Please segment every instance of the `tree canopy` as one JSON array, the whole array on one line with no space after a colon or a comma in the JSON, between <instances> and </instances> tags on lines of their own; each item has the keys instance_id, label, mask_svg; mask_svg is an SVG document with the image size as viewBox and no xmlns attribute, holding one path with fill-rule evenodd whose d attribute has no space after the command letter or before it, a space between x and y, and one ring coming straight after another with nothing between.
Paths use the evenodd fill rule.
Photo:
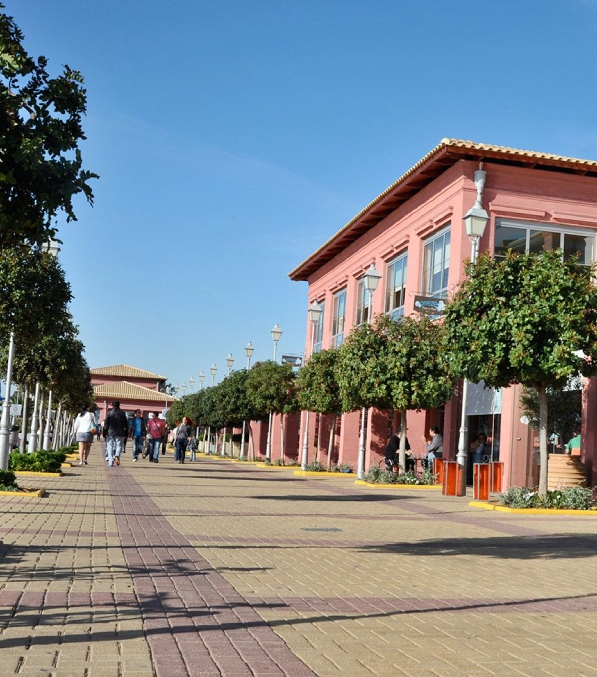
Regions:
<instances>
[{"instance_id":1,"label":"tree canopy","mask_svg":"<svg viewBox=\"0 0 597 677\"><path fill-rule=\"evenodd\" d=\"M86 95L81 74L65 65L62 74L52 78L47 70L47 59L41 56L36 59L29 55L22 44L24 37L12 18L3 11L6 7L0 4L0 247L43 245L55 235L56 227L54 221L59 213L66 215L67 221L76 220L72 198L81 192L90 204L94 201L89 181L97 175L83 169L79 144L85 137L82 126L82 118L86 111Z\"/></svg>"}]
</instances>

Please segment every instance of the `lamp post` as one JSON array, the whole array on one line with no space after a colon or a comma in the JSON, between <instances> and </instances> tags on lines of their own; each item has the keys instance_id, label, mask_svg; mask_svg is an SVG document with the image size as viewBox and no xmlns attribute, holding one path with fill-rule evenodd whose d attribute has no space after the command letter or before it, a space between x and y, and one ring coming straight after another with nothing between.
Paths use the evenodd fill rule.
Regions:
<instances>
[{"instance_id":1,"label":"lamp post","mask_svg":"<svg viewBox=\"0 0 597 677\"><path fill-rule=\"evenodd\" d=\"M214 364L212 364L210 368L211 379L211 386L213 387L215 383L215 378L217 371L217 367L214 362Z\"/></svg>"},{"instance_id":2,"label":"lamp post","mask_svg":"<svg viewBox=\"0 0 597 677\"><path fill-rule=\"evenodd\" d=\"M276 323L271 331L271 336L274 344L274 348L273 361L277 363L277 346L283 332L277 323ZM269 416L268 431L267 435L266 448L266 459L271 460L271 432L273 420L273 411L270 411Z\"/></svg>"},{"instance_id":3,"label":"lamp post","mask_svg":"<svg viewBox=\"0 0 597 677\"><path fill-rule=\"evenodd\" d=\"M199 374L198 379L199 377L199 389L202 390L203 388L203 384L205 377L205 375L203 371L202 370Z\"/></svg>"},{"instance_id":4,"label":"lamp post","mask_svg":"<svg viewBox=\"0 0 597 677\"><path fill-rule=\"evenodd\" d=\"M245 352L247 360L247 371L251 370L250 369L250 365L252 356L254 352L254 347L250 341L245 348ZM241 449L240 456L243 457L245 456L245 442L246 422L247 421L243 420L242 430Z\"/></svg>"},{"instance_id":5,"label":"lamp post","mask_svg":"<svg viewBox=\"0 0 597 677\"><path fill-rule=\"evenodd\" d=\"M38 442L39 414L40 408L40 384L38 381L36 384L34 400L34 406L31 419L31 425L30 432L28 436L28 453L32 453L36 451ZM61 249L56 240L51 240L43 246L44 251L56 257ZM1 451L4 447L2 443L2 426L0 423L0 467L6 467L1 464ZM11 357L9 348L9 357L10 371L12 368ZM7 382L7 391L9 386ZM13 353L14 351L14 343L13 345Z\"/></svg>"},{"instance_id":6,"label":"lamp post","mask_svg":"<svg viewBox=\"0 0 597 677\"><path fill-rule=\"evenodd\" d=\"M463 218L467 235L471 243L471 262L473 266L477 259L479 242L483 235L490 216L482 206L482 200L486 177L486 172L482 170L482 162L480 168L474 174L474 181L477 192L476 202ZM464 378L462 389L462 400L461 423L459 433L458 451L456 459L460 469L460 478L457 495L462 496L466 495L467 465L467 419L466 410L468 391L468 379Z\"/></svg>"},{"instance_id":7,"label":"lamp post","mask_svg":"<svg viewBox=\"0 0 597 677\"><path fill-rule=\"evenodd\" d=\"M186 383L183 382L181 386L181 390L182 396L183 398L185 396L187 387Z\"/></svg>"},{"instance_id":8,"label":"lamp post","mask_svg":"<svg viewBox=\"0 0 597 677\"><path fill-rule=\"evenodd\" d=\"M365 290L368 295L369 312L367 314L367 323L370 323L372 312L372 296L377 287L382 276L376 269L373 262L362 278ZM365 475L365 462L366 428L367 408L363 407L361 413L361 422L359 440L357 472L357 476L359 480L363 480Z\"/></svg>"},{"instance_id":9,"label":"lamp post","mask_svg":"<svg viewBox=\"0 0 597 677\"><path fill-rule=\"evenodd\" d=\"M192 394L194 389L195 381L195 379L191 376L189 380L190 392L190 394Z\"/></svg>"},{"instance_id":10,"label":"lamp post","mask_svg":"<svg viewBox=\"0 0 597 677\"><path fill-rule=\"evenodd\" d=\"M234 358L231 352L226 358L227 370L227 377L231 373L234 362ZM223 437L221 455L225 456L226 451L226 447L227 425L224 428L224 433Z\"/></svg>"},{"instance_id":11,"label":"lamp post","mask_svg":"<svg viewBox=\"0 0 597 677\"><path fill-rule=\"evenodd\" d=\"M322 308L315 300L311 305L308 310L309 319L311 323L311 338L310 355L313 354L315 343L315 331L322 313ZM308 448L309 426L309 418L310 412L308 408L305 413L305 426L303 438L303 442L301 464L301 469L305 471L308 463Z\"/></svg>"}]
</instances>

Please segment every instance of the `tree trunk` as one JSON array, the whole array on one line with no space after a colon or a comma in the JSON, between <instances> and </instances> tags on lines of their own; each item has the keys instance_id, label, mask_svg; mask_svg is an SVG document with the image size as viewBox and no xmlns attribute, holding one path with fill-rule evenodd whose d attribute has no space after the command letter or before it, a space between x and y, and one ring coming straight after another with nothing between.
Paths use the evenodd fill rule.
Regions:
<instances>
[{"instance_id":1,"label":"tree trunk","mask_svg":"<svg viewBox=\"0 0 597 677\"><path fill-rule=\"evenodd\" d=\"M280 444L281 460L283 464L285 460L284 437L284 414L280 412Z\"/></svg>"},{"instance_id":2,"label":"tree trunk","mask_svg":"<svg viewBox=\"0 0 597 677\"><path fill-rule=\"evenodd\" d=\"M406 472L406 450L407 410L400 410L400 433L399 456L399 465L402 472Z\"/></svg>"},{"instance_id":3,"label":"tree trunk","mask_svg":"<svg viewBox=\"0 0 597 677\"><path fill-rule=\"evenodd\" d=\"M539 438L540 460L539 494L544 495L547 493L548 465L547 430L548 408L546 390L545 385L539 385L537 389L539 400Z\"/></svg>"},{"instance_id":4,"label":"tree trunk","mask_svg":"<svg viewBox=\"0 0 597 677\"><path fill-rule=\"evenodd\" d=\"M333 451L335 440L335 431L337 418L337 414L334 414L333 421L332 419L332 424L329 437L328 450L328 464L327 462L328 471L331 467L331 459Z\"/></svg>"}]
</instances>

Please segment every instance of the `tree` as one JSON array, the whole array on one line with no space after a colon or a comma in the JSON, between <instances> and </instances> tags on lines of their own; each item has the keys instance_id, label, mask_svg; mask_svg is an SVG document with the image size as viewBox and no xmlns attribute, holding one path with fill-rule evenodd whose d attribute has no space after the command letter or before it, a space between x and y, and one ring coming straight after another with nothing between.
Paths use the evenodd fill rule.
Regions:
<instances>
[{"instance_id":1,"label":"tree","mask_svg":"<svg viewBox=\"0 0 597 677\"><path fill-rule=\"evenodd\" d=\"M23 35L12 18L3 11L5 7L0 4L0 248L41 245L55 236L56 228L53 222L59 213L64 213L68 221L76 220L73 205L73 197L81 192L92 205L93 197L88 181L98 176L83 169L79 142L85 138L81 122L86 110L86 95L81 74L65 65L62 75L52 78L47 71L46 57L32 58L22 46Z\"/></svg>"},{"instance_id":2,"label":"tree","mask_svg":"<svg viewBox=\"0 0 597 677\"><path fill-rule=\"evenodd\" d=\"M217 387L215 397L217 408L226 426L240 427L243 421L251 420L255 417L256 413L248 396L247 387L247 381L249 372L245 369L241 369L233 372L224 379Z\"/></svg>"},{"instance_id":3,"label":"tree","mask_svg":"<svg viewBox=\"0 0 597 677\"><path fill-rule=\"evenodd\" d=\"M317 412L321 414L332 414L336 417L342 406L335 374L339 350L335 349L328 349L317 353L313 353L305 365L299 372L297 380L299 406L303 410ZM334 441L335 422L334 418L329 441L328 454L328 466L329 468Z\"/></svg>"},{"instance_id":4,"label":"tree","mask_svg":"<svg viewBox=\"0 0 597 677\"><path fill-rule=\"evenodd\" d=\"M401 413L400 466L405 469L406 463L405 452L407 411L435 408L444 403L453 393L452 380L439 356L441 351L443 327L441 323L433 322L425 316L395 319L379 314L372 325L361 325L352 332L340 350L337 373L344 410L352 410L362 407L375 407L381 409L395 409Z\"/></svg>"},{"instance_id":5,"label":"tree","mask_svg":"<svg viewBox=\"0 0 597 677\"><path fill-rule=\"evenodd\" d=\"M539 402L539 437L541 462L539 492L544 495L547 490L547 421L548 417L547 388L561 389L569 378L579 373L587 376L597 374L597 290L593 282L594 270L573 260L564 260L561 249L526 255L509 252L504 260L494 260L488 255L481 256L475 265L467 264L468 278L461 285L447 305L446 316L446 350L452 374L477 382L483 380L488 387L497 388L520 384L537 390ZM579 358L576 351L583 351L587 358Z\"/></svg>"},{"instance_id":6,"label":"tree","mask_svg":"<svg viewBox=\"0 0 597 677\"><path fill-rule=\"evenodd\" d=\"M546 389L548 409L547 431L548 435L555 434L559 436L569 435L575 430L580 430L582 419L582 398L581 379L577 377L572 379L564 389L558 390L551 388ZM523 412L529 419L529 424L536 429L539 425L539 402L537 390L523 387L520 397L520 404Z\"/></svg>"}]
</instances>

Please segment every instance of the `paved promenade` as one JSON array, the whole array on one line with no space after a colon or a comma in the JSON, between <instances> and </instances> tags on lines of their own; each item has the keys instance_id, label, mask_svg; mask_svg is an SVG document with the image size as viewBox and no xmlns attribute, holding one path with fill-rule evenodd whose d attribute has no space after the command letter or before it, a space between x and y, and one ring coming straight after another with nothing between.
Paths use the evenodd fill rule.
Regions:
<instances>
[{"instance_id":1,"label":"paved promenade","mask_svg":"<svg viewBox=\"0 0 597 677\"><path fill-rule=\"evenodd\" d=\"M49 492L45 498L0 497L0 676L73 677L262 677L519 676L597 676L597 517L511 515L470 508L464 498L446 498L433 491L358 488L351 478L324 479L294 476L291 472L203 458L193 463L175 464L170 453L156 465L141 460L134 465L129 451L120 467L106 468L99 443L94 445L88 467L74 467L60 479L21 478L21 485L44 486Z\"/></svg>"}]
</instances>

